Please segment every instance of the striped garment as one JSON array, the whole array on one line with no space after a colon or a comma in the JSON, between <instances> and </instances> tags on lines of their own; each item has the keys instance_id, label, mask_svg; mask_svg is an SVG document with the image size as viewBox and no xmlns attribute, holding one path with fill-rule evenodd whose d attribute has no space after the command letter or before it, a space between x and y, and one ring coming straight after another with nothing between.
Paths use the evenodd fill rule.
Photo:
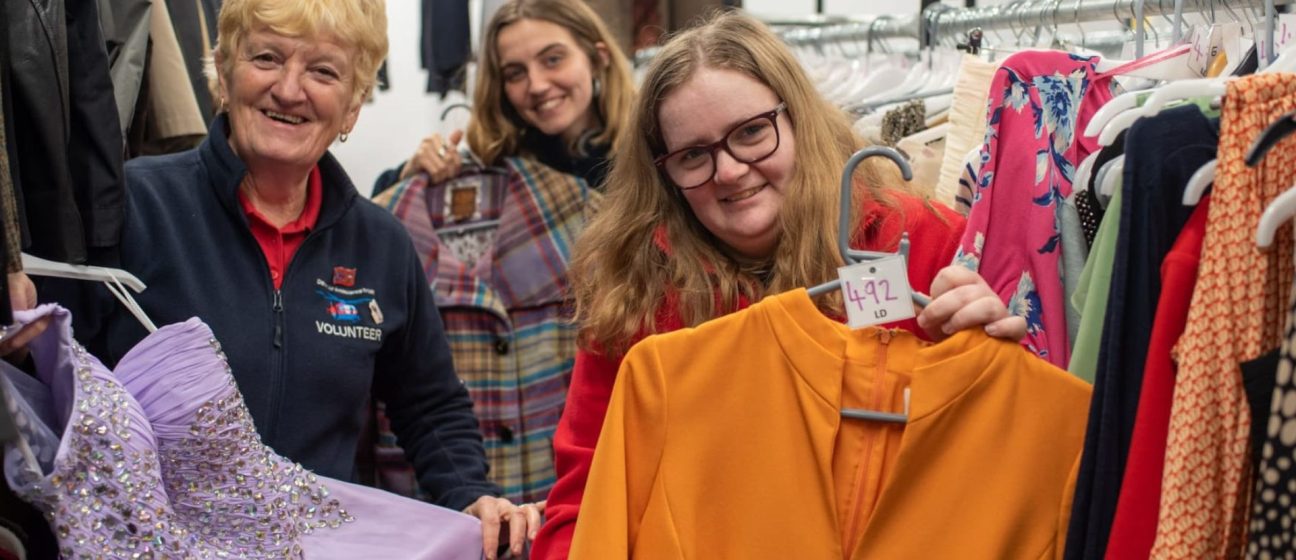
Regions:
<instances>
[{"instance_id":1,"label":"striped garment","mask_svg":"<svg viewBox=\"0 0 1296 560\"><path fill-rule=\"evenodd\" d=\"M430 185L424 175L412 178L383 193L374 201L390 210L409 232L424 263L445 327L457 373L464 380L473 398L491 468L490 477L514 503L544 500L555 479L551 441L564 403L576 349L576 334L566 274L573 244L599 195L580 178L562 173L529 159L507 158L503 168L485 168L467 162L457 179ZM384 419L375 418L378 435L374 451L377 485L408 495L414 490L412 469L391 451L396 442L389 432L383 433Z\"/></svg>"}]
</instances>

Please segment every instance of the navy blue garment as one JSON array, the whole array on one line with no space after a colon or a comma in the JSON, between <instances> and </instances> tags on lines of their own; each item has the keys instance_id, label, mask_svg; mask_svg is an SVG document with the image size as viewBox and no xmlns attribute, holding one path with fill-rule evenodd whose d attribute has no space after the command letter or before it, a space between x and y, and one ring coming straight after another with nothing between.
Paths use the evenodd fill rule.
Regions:
<instances>
[{"instance_id":1,"label":"navy blue garment","mask_svg":"<svg viewBox=\"0 0 1296 560\"><path fill-rule=\"evenodd\" d=\"M422 67L428 71L427 92L440 94L443 98L451 90L464 91L466 73L465 69L471 55L469 7L469 0L423 0L420 50Z\"/></svg>"},{"instance_id":2,"label":"navy blue garment","mask_svg":"<svg viewBox=\"0 0 1296 560\"><path fill-rule=\"evenodd\" d=\"M1266 439L1266 432L1270 419L1270 406L1276 387L1276 378L1281 358L1280 348L1275 348L1252 360L1240 363L1243 381L1243 385L1251 415L1250 444L1253 481L1258 474L1256 470L1262 461L1262 449Z\"/></svg>"},{"instance_id":3,"label":"navy blue garment","mask_svg":"<svg viewBox=\"0 0 1296 560\"><path fill-rule=\"evenodd\" d=\"M407 233L391 214L360 196L336 160L327 152L318 163L323 185L319 218L287 266L280 289L275 287L262 249L252 234L237 194L247 170L227 142L227 115L214 120L207 139L196 149L164 156L138 158L126 163L127 211L121 251L122 267L149 285L135 299L158 326L197 317L209 324L226 355L262 441L281 454L322 475L354 481L356 446L371 396L385 400L392 427L430 498L439 505L460 511L481 496L500 492L486 477L488 463L468 392L454 372L444 330L418 255ZM42 301L56 301L73 311L76 338L108 365L115 364L146 335L144 328L100 284L50 280L37 288Z\"/></svg>"},{"instance_id":4,"label":"navy blue garment","mask_svg":"<svg viewBox=\"0 0 1296 560\"><path fill-rule=\"evenodd\" d=\"M1083 455L1077 481L1065 554L1065 559L1103 559L1119 495L1136 415L1147 353L1161 287L1160 265L1195 208L1182 205L1182 194L1188 180L1197 169L1215 157L1218 143L1218 121L1205 117L1197 106L1185 106L1161 111L1158 115L1138 120L1127 133L1119 232Z\"/></svg>"}]
</instances>

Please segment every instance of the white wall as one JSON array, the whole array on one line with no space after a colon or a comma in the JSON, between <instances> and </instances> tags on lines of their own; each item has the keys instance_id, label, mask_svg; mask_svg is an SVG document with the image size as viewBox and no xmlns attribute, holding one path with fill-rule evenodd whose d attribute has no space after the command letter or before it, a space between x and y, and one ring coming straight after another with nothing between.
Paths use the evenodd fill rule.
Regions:
<instances>
[{"instance_id":1,"label":"white wall","mask_svg":"<svg viewBox=\"0 0 1296 560\"><path fill-rule=\"evenodd\" d=\"M426 73L419 66L420 3L412 0L392 0L387 2L389 46L388 73L392 86L390 90L376 92L374 100L363 107L356 126L346 143L335 142L331 149L348 173L362 195L368 195L378 174L410 157L423 137L433 132L447 133L454 128L466 126L467 113L461 110L453 111L446 123L439 123L442 106L465 100L461 94L453 93L443 102L438 95L425 93ZM470 10L475 15L478 10Z\"/></svg>"}]
</instances>

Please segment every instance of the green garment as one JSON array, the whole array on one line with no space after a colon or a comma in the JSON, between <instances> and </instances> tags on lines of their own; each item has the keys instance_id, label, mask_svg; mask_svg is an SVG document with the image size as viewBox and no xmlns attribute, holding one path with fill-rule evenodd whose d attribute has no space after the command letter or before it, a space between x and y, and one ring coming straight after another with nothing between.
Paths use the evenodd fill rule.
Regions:
<instances>
[{"instance_id":1,"label":"green garment","mask_svg":"<svg viewBox=\"0 0 1296 560\"><path fill-rule=\"evenodd\" d=\"M1078 377L1092 384L1095 377L1104 324L1105 313L1108 301L1118 236L1121 208L1121 190L1118 186L1108 206L1095 238L1075 292L1072 296L1072 305L1081 311L1080 327L1075 342L1068 370Z\"/></svg>"}]
</instances>

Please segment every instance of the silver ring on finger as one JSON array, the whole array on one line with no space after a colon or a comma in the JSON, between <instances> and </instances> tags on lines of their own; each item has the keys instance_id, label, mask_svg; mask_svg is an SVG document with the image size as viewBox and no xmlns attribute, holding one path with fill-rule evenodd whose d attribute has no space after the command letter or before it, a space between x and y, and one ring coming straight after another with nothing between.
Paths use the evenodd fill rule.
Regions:
<instances>
[{"instance_id":1,"label":"silver ring on finger","mask_svg":"<svg viewBox=\"0 0 1296 560\"><path fill-rule=\"evenodd\" d=\"M446 158L448 154L447 148L443 145L437 147L437 152L438 156L442 159Z\"/></svg>"}]
</instances>

